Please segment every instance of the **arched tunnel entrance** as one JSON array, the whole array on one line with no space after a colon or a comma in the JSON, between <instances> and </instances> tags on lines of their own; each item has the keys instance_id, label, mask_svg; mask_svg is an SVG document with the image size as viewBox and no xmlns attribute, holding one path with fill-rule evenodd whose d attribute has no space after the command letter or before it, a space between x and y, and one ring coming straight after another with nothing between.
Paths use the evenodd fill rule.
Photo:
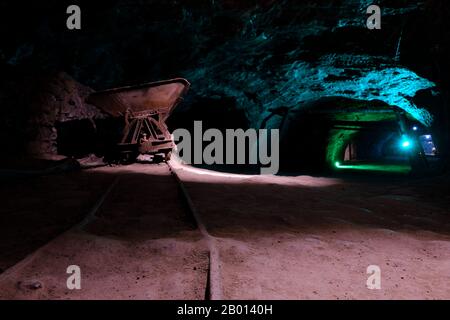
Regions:
<instances>
[{"instance_id":1,"label":"arched tunnel entrance","mask_svg":"<svg viewBox=\"0 0 450 320\"><path fill-rule=\"evenodd\" d=\"M345 99L328 98L319 101L299 111L291 112L281 131L280 154L280 162L283 170L292 171L317 172L330 171L386 172L406 174L410 172L413 167L426 165L426 159L418 133L412 129L423 128L413 117L402 110L379 101L364 101Z\"/></svg>"}]
</instances>

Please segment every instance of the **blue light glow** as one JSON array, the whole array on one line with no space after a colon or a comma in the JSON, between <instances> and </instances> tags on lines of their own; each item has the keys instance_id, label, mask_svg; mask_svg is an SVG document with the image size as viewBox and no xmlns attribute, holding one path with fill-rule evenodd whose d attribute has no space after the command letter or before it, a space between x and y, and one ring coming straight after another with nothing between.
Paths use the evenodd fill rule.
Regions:
<instances>
[{"instance_id":1,"label":"blue light glow","mask_svg":"<svg viewBox=\"0 0 450 320\"><path fill-rule=\"evenodd\" d=\"M412 146L412 142L411 141L407 136L403 136L401 140L400 144L403 149L408 149Z\"/></svg>"}]
</instances>

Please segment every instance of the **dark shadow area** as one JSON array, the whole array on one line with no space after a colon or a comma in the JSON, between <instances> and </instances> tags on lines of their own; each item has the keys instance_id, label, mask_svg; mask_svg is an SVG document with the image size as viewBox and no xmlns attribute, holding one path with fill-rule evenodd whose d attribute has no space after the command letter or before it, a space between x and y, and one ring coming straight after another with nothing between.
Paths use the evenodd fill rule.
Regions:
<instances>
[{"instance_id":1,"label":"dark shadow area","mask_svg":"<svg viewBox=\"0 0 450 320\"><path fill-rule=\"evenodd\" d=\"M280 144L280 163L282 171L294 171L312 174L317 174L323 172L327 168L326 155L328 144L328 140L332 126L332 122L325 117L318 115L311 115L303 117L290 117L282 133Z\"/></svg>"},{"instance_id":2,"label":"dark shadow area","mask_svg":"<svg viewBox=\"0 0 450 320\"><path fill-rule=\"evenodd\" d=\"M178 107L167 120L167 122L170 132L178 128L184 128L192 131L193 129L194 121L202 121L204 130L211 128L216 128L220 130L229 129L235 129L240 128L245 130L249 128L249 121L244 110L238 107L234 98L228 97L219 97L215 98L204 98L193 101L188 105Z\"/></svg>"},{"instance_id":3,"label":"dark shadow area","mask_svg":"<svg viewBox=\"0 0 450 320\"><path fill-rule=\"evenodd\" d=\"M84 218L107 187L113 181L114 175L94 174L84 171L47 175L42 171L34 175L11 176L0 184L0 200L2 204L0 211L0 272L5 270L79 222Z\"/></svg>"},{"instance_id":4,"label":"dark shadow area","mask_svg":"<svg viewBox=\"0 0 450 320\"><path fill-rule=\"evenodd\" d=\"M105 157L106 160L114 160L117 156L117 145L120 141L125 122L119 118L112 118L98 119L94 121L88 120L78 120L63 122L59 122L55 125L57 132L57 140L56 142L58 154L70 157L78 158L82 158L92 154L101 157Z\"/></svg>"},{"instance_id":5,"label":"dark shadow area","mask_svg":"<svg viewBox=\"0 0 450 320\"><path fill-rule=\"evenodd\" d=\"M180 195L180 191L175 180L167 170L166 175L157 175L133 172L127 172L124 166L125 172L117 173L121 176L117 186L112 192L109 198L96 214L98 219L88 225L85 231L100 236L133 241L173 237L182 232L196 229L195 220L188 213ZM164 164L150 166L166 166Z\"/></svg>"},{"instance_id":6,"label":"dark shadow area","mask_svg":"<svg viewBox=\"0 0 450 320\"><path fill-rule=\"evenodd\" d=\"M55 124L57 132L57 150L58 154L71 157L80 158L96 151L96 131L93 122L86 119L87 120L79 120L63 122L59 122Z\"/></svg>"}]
</instances>

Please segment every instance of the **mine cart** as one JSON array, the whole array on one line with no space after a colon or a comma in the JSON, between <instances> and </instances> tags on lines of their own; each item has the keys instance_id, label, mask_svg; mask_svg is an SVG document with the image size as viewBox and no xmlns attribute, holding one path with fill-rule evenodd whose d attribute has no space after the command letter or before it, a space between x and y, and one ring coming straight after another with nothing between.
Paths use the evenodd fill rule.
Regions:
<instances>
[{"instance_id":1,"label":"mine cart","mask_svg":"<svg viewBox=\"0 0 450 320\"><path fill-rule=\"evenodd\" d=\"M121 137L116 146L122 160L128 161L132 160L140 154L155 156L159 156L166 160L170 159L171 152L174 145L171 135L165 122L166 120L187 91L190 85L188 81L184 79L179 78L170 80L150 83L136 86L118 88L94 93L88 97L87 102L96 106L112 117L123 119L123 131Z\"/></svg>"}]
</instances>

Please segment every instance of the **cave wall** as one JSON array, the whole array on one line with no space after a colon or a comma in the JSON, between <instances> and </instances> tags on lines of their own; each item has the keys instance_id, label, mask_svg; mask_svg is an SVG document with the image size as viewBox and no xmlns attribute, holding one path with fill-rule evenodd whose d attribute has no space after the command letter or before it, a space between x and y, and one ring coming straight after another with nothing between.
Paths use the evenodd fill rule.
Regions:
<instances>
[{"instance_id":1,"label":"cave wall","mask_svg":"<svg viewBox=\"0 0 450 320\"><path fill-rule=\"evenodd\" d=\"M0 32L3 40L0 46L0 104L9 111L2 121L12 129L18 121L25 126L35 126L39 123L45 132L34 133L42 141L55 141L50 123L67 118L65 110L74 110L71 99L80 111L77 117L86 118L97 117L96 111L85 105L82 99L89 90L62 81L70 90L62 95L58 93L38 98L51 108L37 118L31 111L35 102L22 94L42 85L52 87L52 80L43 80L42 75L65 72L78 82L96 90L176 77L186 77L192 84L191 91L179 111L185 113L193 110L187 118L201 119L203 113L198 111L207 100L217 115L228 108L234 109L241 122L253 127L278 127L284 117L278 113L272 116L274 110L297 111L323 97L340 97L370 101L377 100L405 109L424 125L437 125L442 146L448 146L448 91L450 86L449 47L449 9L445 0L409 1L328 0L310 1L269 0L161 1L154 0L72 1L50 0L24 5L19 2L1 2ZM82 31L70 31L65 28L65 8L75 2L82 8ZM367 6L372 3L379 4L383 10L381 30L371 31L365 27ZM416 101L418 91L441 100L437 107L430 109L427 99ZM19 132L14 135L26 145L27 133ZM43 149L53 152L53 142Z\"/></svg>"},{"instance_id":2,"label":"cave wall","mask_svg":"<svg viewBox=\"0 0 450 320\"><path fill-rule=\"evenodd\" d=\"M105 118L105 115L96 107L85 102L86 98L93 90L88 87L81 84L65 73L59 73L57 74L41 78L37 87L32 95L27 128L27 150L30 154L38 156L54 155L58 154L58 125L67 122L79 122L84 123L88 122L87 128L79 127L83 129L78 132L73 132L74 136L79 135L80 143L83 143L84 131L90 127L95 131L95 120Z\"/></svg>"}]
</instances>

